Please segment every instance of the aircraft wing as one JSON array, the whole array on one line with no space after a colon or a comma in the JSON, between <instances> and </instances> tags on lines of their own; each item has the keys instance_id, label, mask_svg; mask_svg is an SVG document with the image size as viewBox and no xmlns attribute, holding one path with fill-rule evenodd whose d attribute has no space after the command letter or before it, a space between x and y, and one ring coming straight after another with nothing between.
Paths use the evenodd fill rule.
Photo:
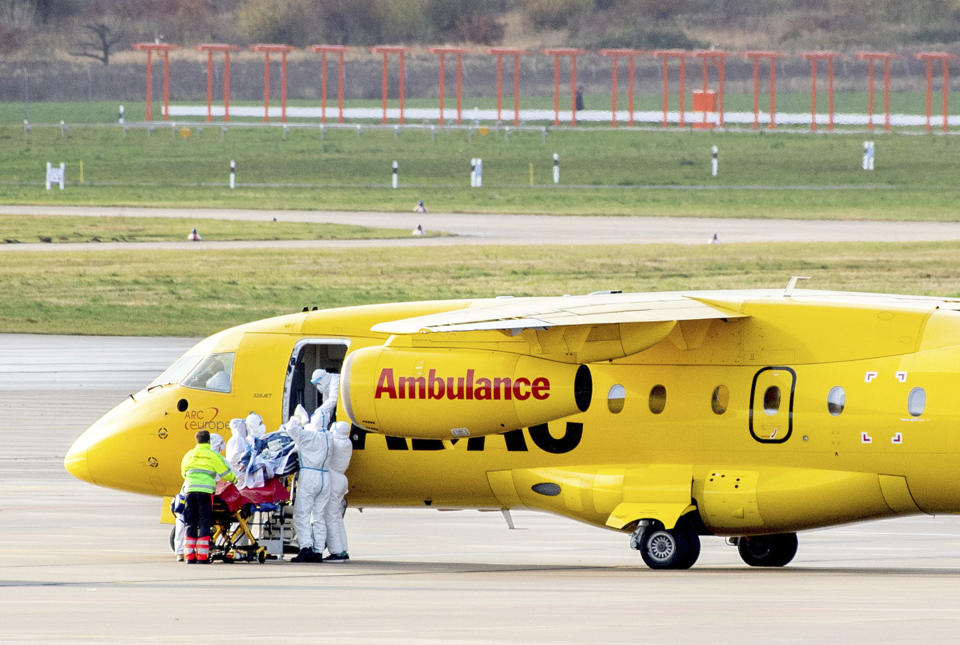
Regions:
<instances>
[{"instance_id":1,"label":"aircraft wing","mask_svg":"<svg viewBox=\"0 0 960 645\"><path fill-rule=\"evenodd\" d=\"M743 318L745 314L678 293L604 293L576 296L507 298L478 301L464 309L379 323L373 327L372 331L402 336L413 335L498 331L511 336L522 336L529 344L528 353L566 362L608 360L629 355L650 347L670 335L679 324L704 321L696 335L702 339L711 320ZM685 343L682 330L677 344Z\"/></svg>"},{"instance_id":2,"label":"aircraft wing","mask_svg":"<svg viewBox=\"0 0 960 645\"><path fill-rule=\"evenodd\" d=\"M519 331L525 329L546 329L559 326L668 322L745 317L745 314L706 303L679 293L604 293L576 296L509 298L482 301L465 309L380 323L373 327L373 331L396 334L478 331L484 330Z\"/></svg>"}]
</instances>

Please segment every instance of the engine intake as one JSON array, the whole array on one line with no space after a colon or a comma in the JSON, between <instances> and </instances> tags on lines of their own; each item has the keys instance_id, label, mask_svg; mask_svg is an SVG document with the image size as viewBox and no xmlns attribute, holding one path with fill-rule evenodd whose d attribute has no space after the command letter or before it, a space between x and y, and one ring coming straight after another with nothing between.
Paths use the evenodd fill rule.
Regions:
<instances>
[{"instance_id":1,"label":"engine intake","mask_svg":"<svg viewBox=\"0 0 960 645\"><path fill-rule=\"evenodd\" d=\"M340 398L351 422L365 429L394 436L446 439L493 434L547 422L588 410L592 396L592 376L587 365L571 365L523 355L473 350L397 350L385 347L370 347L354 351L347 357L342 370Z\"/></svg>"}]
</instances>

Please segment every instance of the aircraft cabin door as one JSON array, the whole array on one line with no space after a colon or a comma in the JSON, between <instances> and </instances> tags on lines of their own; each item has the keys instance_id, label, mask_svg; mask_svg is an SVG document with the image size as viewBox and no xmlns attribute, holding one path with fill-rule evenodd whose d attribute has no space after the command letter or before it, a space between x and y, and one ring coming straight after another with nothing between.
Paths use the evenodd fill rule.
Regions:
<instances>
[{"instance_id":1,"label":"aircraft cabin door","mask_svg":"<svg viewBox=\"0 0 960 645\"><path fill-rule=\"evenodd\" d=\"M794 398L796 383L796 372L788 367L778 366L761 368L754 376L750 396L749 422L751 435L758 441L764 443L783 443L792 435Z\"/></svg>"}]
</instances>

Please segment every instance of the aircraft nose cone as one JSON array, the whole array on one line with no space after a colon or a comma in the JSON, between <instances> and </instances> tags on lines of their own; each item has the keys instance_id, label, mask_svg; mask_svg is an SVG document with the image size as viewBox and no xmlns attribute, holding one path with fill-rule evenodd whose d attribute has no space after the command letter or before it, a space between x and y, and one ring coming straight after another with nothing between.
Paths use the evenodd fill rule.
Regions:
<instances>
[{"instance_id":1,"label":"aircraft nose cone","mask_svg":"<svg viewBox=\"0 0 960 645\"><path fill-rule=\"evenodd\" d=\"M89 482L94 483L90 473L86 449L77 449L73 446L68 452L64 460L64 466L67 471L79 479Z\"/></svg>"}]
</instances>

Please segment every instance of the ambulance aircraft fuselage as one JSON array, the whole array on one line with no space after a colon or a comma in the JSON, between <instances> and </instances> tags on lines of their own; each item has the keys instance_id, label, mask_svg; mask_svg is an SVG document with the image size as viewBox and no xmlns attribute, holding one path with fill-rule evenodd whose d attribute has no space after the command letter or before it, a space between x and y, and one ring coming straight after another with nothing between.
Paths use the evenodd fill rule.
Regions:
<instances>
[{"instance_id":1,"label":"ambulance aircraft fuselage","mask_svg":"<svg viewBox=\"0 0 960 645\"><path fill-rule=\"evenodd\" d=\"M695 564L703 535L731 536L745 562L757 566L783 566L795 556L798 530L895 515L960 512L960 404L960 301L934 298L791 290L621 294L608 292L579 296L403 303L307 311L228 329L200 342L145 389L130 396L76 439L64 462L76 477L104 486L168 498L180 489L179 460L202 428L229 436L228 421L254 410L274 429L300 404L312 411L320 402L308 378L317 367L342 373L337 418L352 422L353 458L349 471L351 506L424 506L440 509L538 509L626 533L649 567L685 568Z\"/></svg>"}]
</instances>

